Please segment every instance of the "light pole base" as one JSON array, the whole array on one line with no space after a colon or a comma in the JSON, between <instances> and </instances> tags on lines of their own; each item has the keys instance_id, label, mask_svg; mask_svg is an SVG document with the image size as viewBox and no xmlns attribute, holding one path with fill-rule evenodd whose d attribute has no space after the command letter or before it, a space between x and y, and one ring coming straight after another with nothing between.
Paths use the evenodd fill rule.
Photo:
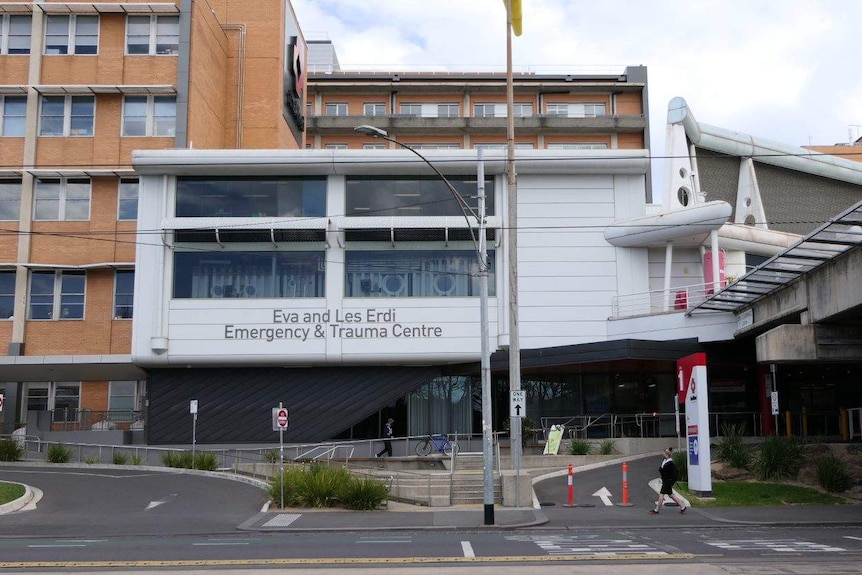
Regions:
<instances>
[{"instance_id":1,"label":"light pole base","mask_svg":"<svg viewBox=\"0 0 862 575\"><path fill-rule=\"evenodd\" d=\"M489 525L495 525L494 508L494 504L484 504L484 525L488 526Z\"/></svg>"}]
</instances>

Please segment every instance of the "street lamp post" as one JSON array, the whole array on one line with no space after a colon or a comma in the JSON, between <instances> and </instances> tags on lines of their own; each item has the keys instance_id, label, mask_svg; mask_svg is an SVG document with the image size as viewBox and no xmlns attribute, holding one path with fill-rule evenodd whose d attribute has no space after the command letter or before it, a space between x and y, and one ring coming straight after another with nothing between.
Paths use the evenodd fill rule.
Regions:
<instances>
[{"instance_id":1,"label":"street lamp post","mask_svg":"<svg viewBox=\"0 0 862 575\"><path fill-rule=\"evenodd\" d=\"M389 141L408 150L417 156L430 167L445 184L458 204L467 222L477 256L480 296L481 352L481 387L483 450L483 487L484 521L485 525L494 525L493 450L492 419L490 381L490 364L488 306L488 264L486 242L484 167L482 160L482 150L478 149L478 214L469 205L463 197L433 163L415 149L389 136L385 130L369 125L360 125L354 129L360 133ZM470 216L476 219L479 234L478 241L473 231Z\"/></svg>"}]
</instances>

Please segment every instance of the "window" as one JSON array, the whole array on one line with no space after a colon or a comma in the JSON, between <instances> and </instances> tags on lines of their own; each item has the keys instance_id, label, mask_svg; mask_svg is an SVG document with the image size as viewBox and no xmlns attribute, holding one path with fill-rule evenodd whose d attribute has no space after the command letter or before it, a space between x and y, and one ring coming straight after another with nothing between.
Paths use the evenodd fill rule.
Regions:
<instances>
[{"instance_id":1,"label":"window","mask_svg":"<svg viewBox=\"0 0 862 575\"><path fill-rule=\"evenodd\" d=\"M4 137L23 137L25 133L26 107L26 96L0 96L0 108L2 108L2 118L0 118L0 133Z\"/></svg>"},{"instance_id":2,"label":"window","mask_svg":"<svg viewBox=\"0 0 862 575\"><path fill-rule=\"evenodd\" d=\"M325 107L325 116L348 116L348 103L327 103Z\"/></svg>"},{"instance_id":3,"label":"window","mask_svg":"<svg viewBox=\"0 0 862 575\"><path fill-rule=\"evenodd\" d=\"M447 117L459 117L459 104L439 104L438 107L438 111L437 116L442 118Z\"/></svg>"},{"instance_id":4,"label":"window","mask_svg":"<svg viewBox=\"0 0 862 575\"><path fill-rule=\"evenodd\" d=\"M408 145L413 149L436 150L461 149L461 147L459 144L431 143L409 143Z\"/></svg>"},{"instance_id":5,"label":"window","mask_svg":"<svg viewBox=\"0 0 862 575\"><path fill-rule=\"evenodd\" d=\"M0 320L12 319L14 314L14 305L15 281L16 275L14 271L2 271L0 274Z\"/></svg>"},{"instance_id":6,"label":"window","mask_svg":"<svg viewBox=\"0 0 862 575\"><path fill-rule=\"evenodd\" d=\"M400 109L402 115L415 116L422 116L422 104L401 104Z\"/></svg>"},{"instance_id":7,"label":"window","mask_svg":"<svg viewBox=\"0 0 862 575\"><path fill-rule=\"evenodd\" d=\"M117 216L118 220L135 220L137 217L139 180L135 179L128 179L124 178L119 180L118 189L118 209Z\"/></svg>"},{"instance_id":8,"label":"window","mask_svg":"<svg viewBox=\"0 0 862 575\"><path fill-rule=\"evenodd\" d=\"M348 176L346 183L346 216L463 216L458 203L445 183L436 177L358 176ZM474 210L478 210L477 200L475 199L476 185L475 177L447 176L452 185ZM494 215L494 179L488 178L485 183L486 197L486 214Z\"/></svg>"},{"instance_id":9,"label":"window","mask_svg":"<svg viewBox=\"0 0 862 575\"><path fill-rule=\"evenodd\" d=\"M584 104L573 104L547 104L547 115L552 116L562 116L575 118L582 117L594 117L606 115L606 108L605 104L596 103Z\"/></svg>"},{"instance_id":10,"label":"window","mask_svg":"<svg viewBox=\"0 0 862 575\"><path fill-rule=\"evenodd\" d=\"M4 180L0 179L0 221L17 221L20 217L20 207L22 183L21 180Z\"/></svg>"},{"instance_id":11,"label":"window","mask_svg":"<svg viewBox=\"0 0 862 575\"><path fill-rule=\"evenodd\" d=\"M459 104L433 103L410 103L408 104L401 104L400 109L401 115L416 116L430 118L459 117Z\"/></svg>"},{"instance_id":12,"label":"window","mask_svg":"<svg viewBox=\"0 0 862 575\"><path fill-rule=\"evenodd\" d=\"M57 319L66 320L83 319L86 282L85 271L32 271L30 281L30 304L29 319L34 320L46 320Z\"/></svg>"},{"instance_id":13,"label":"window","mask_svg":"<svg viewBox=\"0 0 862 575\"><path fill-rule=\"evenodd\" d=\"M42 96L41 100L40 121L40 136L58 136L69 137L92 136L94 131L95 98L91 96Z\"/></svg>"},{"instance_id":14,"label":"window","mask_svg":"<svg viewBox=\"0 0 862 575\"><path fill-rule=\"evenodd\" d=\"M548 144L547 149L552 150L554 149L559 150L603 150L607 149L607 144L603 142L587 142L585 143L552 143Z\"/></svg>"},{"instance_id":15,"label":"window","mask_svg":"<svg viewBox=\"0 0 862 575\"><path fill-rule=\"evenodd\" d=\"M326 144L323 149L348 149L348 145L346 144Z\"/></svg>"},{"instance_id":16,"label":"window","mask_svg":"<svg viewBox=\"0 0 862 575\"><path fill-rule=\"evenodd\" d=\"M151 15L144 16L128 16L126 31L126 54L131 55L178 55L179 39L179 16Z\"/></svg>"},{"instance_id":17,"label":"window","mask_svg":"<svg viewBox=\"0 0 862 575\"><path fill-rule=\"evenodd\" d=\"M174 298L196 298L211 299L234 298L294 298L325 297L324 253L320 251L279 251L209 252L195 251L185 252L177 251L174 256Z\"/></svg>"},{"instance_id":18,"label":"window","mask_svg":"<svg viewBox=\"0 0 862 575\"><path fill-rule=\"evenodd\" d=\"M363 114L366 116L386 116L386 108L385 104L381 103L365 103L363 107Z\"/></svg>"},{"instance_id":19,"label":"window","mask_svg":"<svg viewBox=\"0 0 862 575\"><path fill-rule=\"evenodd\" d=\"M475 250L470 250L382 251L349 251L345 253L345 264L346 274L345 297L470 297L479 296L478 263ZM488 250L489 270L488 281L489 295L494 296L496 282L494 269L495 251Z\"/></svg>"},{"instance_id":20,"label":"window","mask_svg":"<svg viewBox=\"0 0 862 575\"><path fill-rule=\"evenodd\" d=\"M323 217L326 213L326 178L252 177L221 178L211 177L179 177L177 181L176 202L176 217L209 217L214 216L237 217Z\"/></svg>"},{"instance_id":21,"label":"window","mask_svg":"<svg viewBox=\"0 0 862 575\"><path fill-rule=\"evenodd\" d=\"M25 411L53 411L52 422L77 422L80 403L80 383L74 382L29 382L25 384Z\"/></svg>"},{"instance_id":22,"label":"window","mask_svg":"<svg viewBox=\"0 0 862 575\"><path fill-rule=\"evenodd\" d=\"M45 41L45 54L52 55L62 55L66 54L85 55L97 54L98 50L99 26L99 17L86 15L48 15L46 24Z\"/></svg>"},{"instance_id":23,"label":"window","mask_svg":"<svg viewBox=\"0 0 862 575\"><path fill-rule=\"evenodd\" d=\"M474 104L474 117L506 117L507 113L507 105L504 103L487 103L483 104ZM533 107L532 103L515 103L513 106L513 117L528 117L533 115Z\"/></svg>"},{"instance_id":24,"label":"window","mask_svg":"<svg viewBox=\"0 0 862 575\"><path fill-rule=\"evenodd\" d=\"M123 118L122 135L137 137L173 137L176 132L176 96L125 96L123 106Z\"/></svg>"},{"instance_id":25,"label":"window","mask_svg":"<svg viewBox=\"0 0 862 575\"><path fill-rule=\"evenodd\" d=\"M35 193L34 219L45 221L89 221L90 213L91 181L86 178L60 178L58 179L42 179L36 180Z\"/></svg>"},{"instance_id":26,"label":"window","mask_svg":"<svg viewBox=\"0 0 862 575\"><path fill-rule=\"evenodd\" d=\"M385 144L363 144L363 149L371 149L375 150L386 149L386 148Z\"/></svg>"},{"instance_id":27,"label":"window","mask_svg":"<svg viewBox=\"0 0 862 575\"><path fill-rule=\"evenodd\" d=\"M476 143L474 146L475 149L492 150L507 150L507 144L501 143ZM522 150L534 149L534 145L531 143L515 143L515 149Z\"/></svg>"},{"instance_id":28,"label":"window","mask_svg":"<svg viewBox=\"0 0 862 575\"><path fill-rule=\"evenodd\" d=\"M108 409L112 411L122 410L129 411L135 411L138 407L138 381L111 381L109 385L109 400Z\"/></svg>"},{"instance_id":29,"label":"window","mask_svg":"<svg viewBox=\"0 0 862 575\"><path fill-rule=\"evenodd\" d=\"M0 54L7 54L11 55L22 54L30 54L31 19L31 15L2 15L0 18Z\"/></svg>"},{"instance_id":30,"label":"window","mask_svg":"<svg viewBox=\"0 0 862 575\"><path fill-rule=\"evenodd\" d=\"M117 270L115 274L114 305L114 319L131 319L133 315L134 274L134 270Z\"/></svg>"}]
</instances>

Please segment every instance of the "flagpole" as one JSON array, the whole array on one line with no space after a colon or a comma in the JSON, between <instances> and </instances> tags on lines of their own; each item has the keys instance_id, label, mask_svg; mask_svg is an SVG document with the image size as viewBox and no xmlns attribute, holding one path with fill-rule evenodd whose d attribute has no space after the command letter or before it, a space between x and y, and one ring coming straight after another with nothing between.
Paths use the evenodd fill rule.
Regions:
<instances>
[{"instance_id":1,"label":"flagpole","mask_svg":"<svg viewBox=\"0 0 862 575\"><path fill-rule=\"evenodd\" d=\"M515 167L514 124L514 98L512 52L512 0L506 0L507 15L506 38L506 66L507 130L507 218L509 278L508 300L509 314L509 391L521 391L521 383L518 304L517 209L517 179ZM515 417L510 415L510 446L512 461L516 474L516 488L515 499L516 507L520 507L520 475L522 455L522 417Z\"/></svg>"}]
</instances>

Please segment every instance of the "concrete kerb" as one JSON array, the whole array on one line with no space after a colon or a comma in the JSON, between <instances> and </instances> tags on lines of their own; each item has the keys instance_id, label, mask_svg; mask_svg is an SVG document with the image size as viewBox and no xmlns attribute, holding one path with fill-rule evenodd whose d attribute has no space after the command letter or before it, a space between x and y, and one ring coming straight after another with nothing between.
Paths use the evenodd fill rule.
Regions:
<instances>
[{"instance_id":1,"label":"concrete kerb","mask_svg":"<svg viewBox=\"0 0 862 575\"><path fill-rule=\"evenodd\" d=\"M24 494L17 499L2 505L0 505L0 515L11 513L18 511L30 504L36 496L38 491L25 484L14 482L5 482L10 484L23 486L25 490Z\"/></svg>"}]
</instances>

